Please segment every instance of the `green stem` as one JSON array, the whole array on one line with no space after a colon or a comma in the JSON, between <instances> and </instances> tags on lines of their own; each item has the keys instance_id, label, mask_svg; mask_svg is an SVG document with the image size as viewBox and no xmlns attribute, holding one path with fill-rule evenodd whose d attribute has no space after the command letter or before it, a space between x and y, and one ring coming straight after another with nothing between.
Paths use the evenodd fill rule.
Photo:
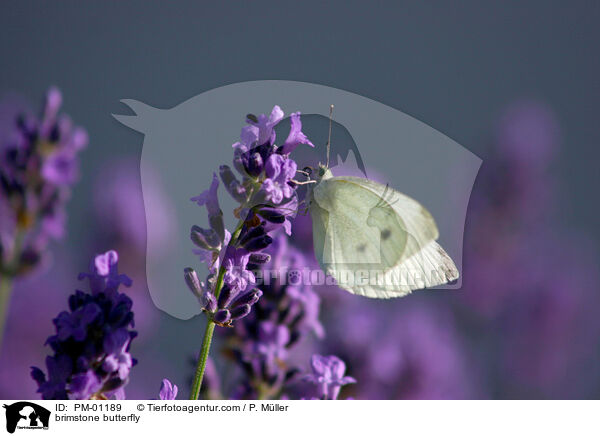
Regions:
<instances>
[{"instance_id":1,"label":"green stem","mask_svg":"<svg viewBox=\"0 0 600 436\"><path fill-rule=\"evenodd\" d=\"M12 289L12 278L9 274L5 274L4 277L0 277L0 350L1 350L4 334L4 330L6 322L8 311L8 307L10 300L10 296Z\"/></svg>"},{"instance_id":2,"label":"green stem","mask_svg":"<svg viewBox=\"0 0 600 436\"><path fill-rule=\"evenodd\" d=\"M196 369L194 381L190 398L192 400L198 400L201 388L203 378L213 336L215 328L215 324L213 320L208 320L201 349L199 360Z\"/></svg>"},{"instance_id":3,"label":"green stem","mask_svg":"<svg viewBox=\"0 0 600 436\"><path fill-rule=\"evenodd\" d=\"M213 320L208 318L199 358L196 368L195 375L190 396L190 400L198 400L201 388L206 366L214 332L216 326ZM225 272L225 268L221 264L215 285L214 295L217 300L223 285ZM229 246L233 245L236 242L243 227L244 221L245 220L241 219L230 240Z\"/></svg>"},{"instance_id":4,"label":"green stem","mask_svg":"<svg viewBox=\"0 0 600 436\"><path fill-rule=\"evenodd\" d=\"M13 279L18 267L18 262L24 237L24 230L18 230L16 234L15 239L12 258L9 262L5 270L0 273L0 351L1 349L4 336L5 325L7 320L8 308L13 286Z\"/></svg>"}]
</instances>

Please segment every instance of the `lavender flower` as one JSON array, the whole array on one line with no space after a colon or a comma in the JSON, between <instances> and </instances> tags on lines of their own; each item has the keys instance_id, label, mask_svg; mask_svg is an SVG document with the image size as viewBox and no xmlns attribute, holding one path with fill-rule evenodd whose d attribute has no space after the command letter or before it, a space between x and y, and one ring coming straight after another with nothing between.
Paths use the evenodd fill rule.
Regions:
<instances>
[{"instance_id":1,"label":"lavender flower","mask_svg":"<svg viewBox=\"0 0 600 436\"><path fill-rule=\"evenodd\" d=\"M280 398L287 392L295 393L294 386L300 370L289 360L292 353L297 356L299 347L313 332L318 338L323 336L323 328L318 319L320 299L309 285L299 277L306 270L307 262L302 253L288 243L285 235L279 234L267 251L272 260L268 270L264 264L257 264L252 266L253 271L263 279L263 283L259 285L262 295L251 314L236 324L234 329L226 332L228 355L234 356L237 364L243 372L243 377L238 391L233 395L237 398Z\"/></svg>"},{"instance_id":2,"label":"lavender flower","mask_svg":"<svg viewBox=\"0 0 600 436\"><path fill-rule=\"evenodd\" d=\"M266 178L263 183L263 188L266 194L265 199L275 204L281 203L285 199L289 199L294 193L294 189L290 186L290 182L295 176L297 169L296 163L277 154L274 154L270 156L265 165L265 170Z\"/></svg>"},{"instance_id":3,"label":"lavender flower","mask_svg":"<svg viewBox=\"0 0 600 436\"><path fill-rule=\"evenodd\" d=\"M87 134L82 128L74 126L70 119L64 115L58 115L63 98L57 88L52 88L47 92L45 105L41 118L36 118L26 113L16 114L14 119L13 130L0 139L0 196L2 200L0 218L0 274L9 278L24 274L39 264L43 257L49 240L63 237L66 219L65 206L70 196L70 188L78 180L78 155L88 142Z\"/></svg>"},{"instance_id":4,"label":"lavender flower","mask_svg":"<svg viewBox=\"0 0 600 436\"><path fill-rule=\"evenodd\" d=\"M175 400L177 396L178 391L178 387L174 384L173 384L167 379L163 379L161 385L159 396L159 400Z\"/></svg>"},{"instance_id":5,"label":"lavender flower","mask_svg":"<svg viewBox=\"0 0 600 436\"><path fill-rule=\"evenodd\" d=\"M302 133L299 113L293 114L290 134L285 143L285 154L279 152L284 148L275 146L276 135L273 129L283 118L283 111L276 105L270 115L247 115L248 125L241 130L240 141L233 145L235 150L234 165L242 177L241 182L227 165L221 165L219 174L228 193L240 204L234 213L242 220L233 235L224 228L223 216L218 197L219 178L214 173L210 188L190 200L207 208L209 227L192 226L191 239L197 247L194 251L209 268L211 274L205 282L201 282L192 268L186 268L185 275L187 284L200 301L202 307L218 325L231 326L233 321L246 317L263 292L253 288L256 280L253 272L247 268L255 262L263 263L269 260L261 252L273 242L272 234L282 227L289 233L291 229L288 218L294 215L298 205L292 180L296 173L297 165L288 155L300 143L312 145Z\"/></svg>"},{"instance_id":6,"label":"lavender flower","mask_svg":"<svg viewBox=\"0 0 600 436\"><path fill-rule=\"evenodd\" d=\"M202 308L210 317L203 347L207 346L207 340L212 334L212 324L231 327L234 321L247 317L262 295L262 290L254 288L256 281L254 272L250 269L269 261L269 256L262 252L273 242L273 236L281 227L290 235L291 226L288 218L296 214L298 203L293 180L298 166L288 155L300 142L313 146L301 131L300 113L293 114L290 134L282 147L275 145L276 134L273 129L284 116L282 109L275 105L270 115L247 115L248 126L242 128L239 142L233 144L234 152L233 164L241 177L241 182L228 166L220 166L219 174L226 190L240 204L233 213L240 220L236 229L230 234L225 228L217 194L219 181L215 173L210 188L190 200L207 209L209 230L196 225L192 228L191 239L198 248L193 251L208 265L210 273L205 282L201 282L193 269L187 267L184 272L187 285L198 299ZM206 364L207 354L202 352L192 390L192 399L198 398Z\"/></svg>"},{"instance_id":7,"label":"lavender flower","mask_svg":"<svg viewBox=\"0 0 600 436\"><path fill-rule=\"evenodd\" d=\"M131 340L138 334L130 328L134 326L131 300L124 294L119 292L120 285L131 286L131 281L127 276L118 273L118 256L115 250L96 256L91 263L90 273L80 273L80 279L87 278L89 282L90 294L77 290L69 299L69 311L63 311L55 319L56 334L49 337L46 343L52 348L54 355L46 357L47 376L40 368L32 367L31 376L37 383L43 399L75 399L110 398L121 399L125 397L124 387L129 379L129 373L135 361L128 352Z\"/></svg>"},{"instance_id":8,"label":"lavender flower","mask_svg":"<svg viewBox=\"0 0 600 436\"><path fill-rule=\"evenodd\" d=\"M326 400L337 400L341 387L348 384L357 382L353 377L345 376L346 366L344 362L338 357L333 355L327 356L313 355L311 361L312 374L308 374L304 376L304 380L308 381L318 386L320 398Z\"/></svg>"}]
</instances>

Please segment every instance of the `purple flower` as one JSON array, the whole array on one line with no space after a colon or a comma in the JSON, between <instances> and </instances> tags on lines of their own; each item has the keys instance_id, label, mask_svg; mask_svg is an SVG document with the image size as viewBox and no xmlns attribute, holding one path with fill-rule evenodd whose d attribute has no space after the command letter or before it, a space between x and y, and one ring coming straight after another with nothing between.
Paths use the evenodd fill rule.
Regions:
<instances>
[{"instance_id":1,"label":"purple flower","mask_svg":"<svg viewBox=\"0 0 600 436\"><path fill-rule=\"evenodd\" d=\"M297 169L297 165L295 161L285 158L278 154L272 154L266 162L265 169L266 178L263 184L263 189L266 194L266 200L276 204L281 203L284 198L290 198L294 193L294 189L290 186L290 182L295 176Z\"/></svg>"},{"instance_id":2,"label":"purple flower","mask_svg":"<svg viewBox=\"0 0 600 436\"><path fill-rule=\"evenodd\" d=\"M347 384L356 383L355 379L349 376L344 376L346 369L345 363L339 358L333 355L327 356L313 355L311 359L311 364L312 374L307 374L304 378L305 380L315 384L319 387L319 391L322 399L327 399L336 400L339 394L341 387Z\"/></svg>"},{"instance_id":3,"label":"purple flower","mask_svg":"<svg viewBox=\"0 0 600 436\"><path fill-rule=\"evenodd\" d=\"M267 117L265 114L261 114L257 117L249 116L246 121L257 129L257 137L256 142L258 146L269 142L273 143L275 139L275 135L273 128L284 118L284 114L279 106L275 105L272 110L271 114Z\"/></svg>"},{"instance_id":4,"label":"purple flower","mask_svg":"<svg viewBox=\"0 0 600 436\"><path fill-rule=\"evenodd\" d=\"M117 253L114 251L109 251L105 253L97 256L96 256L94 260L94 265L96 274L102 277L107 277L111 274L115 274L116 272L118 257Z\"/></svg>"},{"instance_id":5,"label":"purple flower","mask_svg":"<svg viewBox=\"0 0 600 436\"><path fill-rule=\"evenodd\" d=\"M219 294L218 300L212 290L206 287L203 282L199 281L197 274L192 268L185 268L184 274L187 285L198 299L201 305L203 310L209 313L215 323L222 326L230 326L233 321L243 318L249 314L253 305L257 303L262 295L262 292L258 289L247 289L250 282L254 283L255 279L254 275L241 266L238 266L228 270L224 277L224 283Z\"/></svg>"},{"instance_id":6,"label":"purple flower","mask_svg":"<svg viewBox=\"0 0 600 436\"><path fill-rule=\"evenodd\" d=\"M159 396L159 400L175 400L177 396L178 391L178 387L166 378L162 380Z\"/></svg>"},{"instance_id":7,"label":"purple flower","mask_svg":"<svg viewBox=\"0 0 600 436\"><path fill-rule=\"evenodd\" d=\"M302 129L302 125L300 117L300 112L295 112L290 115L291 123L291 128L288 136L286 140L279 150L278 148L278 153L286 155L292 152L299 144L305 144L314 147L312 143L301 130Z\"/></svg>"},{"instance_id":8,"label":"purple flower","mask_svg":"<svg viewBox=\"0 0 600 436\"><path fill-rule=\"evenodd\" d=\"M132 301L125 295L118 291L120 284L131 285L130 279L124 275L119 275L117 266L118 256L116 252L110 251L96 257L91 263L91 272L79 275L89 280L91 293L77 291L69 297L69 311L62 311L55 320L56 334L49 337L47 343L55 354L46 358L47 378L42 370L32 367L31 376L37 383L43 399L57 399L124 398L124 386L128 383L130 370L135 363L129 352L130 343L137 333L130 329L133 325Z\"/></svg>"},{"instance_id":9,"label":"purple flower","mask_svg":"<svg viewBox=\"0 0 600 436\"><path fill-rule=\"evenodd\" d=\"M318 319L320 302L319 296L309 287L288 278L297 271L302 271L308 263L302 254L287 242L287 237L280 232L266 251L259 256L250 257L250 262L255 262L251 269L265 281L258 286L262 295L249 315L235 325L234 329L226 332L230 339L228 349L244 373L241 389L234 394L235 398L279 398L289 389L294 389L295 379L300 370L293 365L289 355L302 355L302 348L311 332L318 336L323 334L323 328ZM271 262L268 266L262 261L262 255L270 256ZM261 386L261 392L257 391L256 386ZM275 275L267 275L267 271Z\"/></svg>"},{"instance_id":10,"label":"purple flower","mask_svg":"<svg viewBox=\"0 0 600 436\"><path fill-rule=\"evenodd\" d=\"M239 292L245 290L249 285L253 285L255 282L255 276L249 271L246 268L249 258L249 253L243 249L231 249L227 251L232 254L226 256L223 265L225 269L224 282L226 284L235 292Z\"/></svg>"},{"instance_id":11,"label":"purple flower","mask_svg":"<svg viewBox=\"0 0 600 436\"><path fill-rule=\"evenodd\" d=\"M126 328L120 328L108 334L104 340L104 350L107 355L102 365L102 369L108 373L116 373L121 380L126 380L133 365L133 360L131 356L127 351L129 347L131 338Z\"/></svg>"},{"instance_id":12,"label":"purple flower","mask_svg":"<svg viewBox=\"0 0 600 436\"><path fill-rule=\"evenodd\" d=\"M247 115L247 125L242 129L239 142L233 144L234 152L233 165L243 178L240 182L228 166L220 165L219 173L226 190L239 204L233 214L240 220L238 226L231 236L223 229L223 219L217 196L218 181L215 174L210 188L191 200L201 205L206 205L212 230L221 236L217 242L210 231L197 226L192 227L190 238L197 247L194 251L209 267L210 273L204 285L192 268L184 268L184 275L187 285L199 301L203 311L219 326L236 327L241 324L233 321L254 318L247 324L255 329L239 338L242 344L233 351L245 368L270 392L275 393L297 372L292 368L287 370L274 362L287 356L287 348L297 340L301 322L306 319L301 306L309 307L313 317L318 306L318 300L299 297L295 303L286 297L285 304L291 305L287 315L271 326L269 319L260 319L258 326L251 310L263 299L264 291L254 287L256 280L255 272L270 260L270 254L262 252L272 244L274 235L283 228L287 234L291 234L290 218L296 215L298 202L293 181L298 166L288 155L300 143L312 145L301 131L300 113L292 114L290 134L283 146L278 148L275 144L276 135L274 129L284 116L280 106L275 106L270 115ZM240 391L250 395L255 390L246 382ZM218 219L220 230L214 223L214 216ZM287 328L293 326L293 333ZM240 326L240 332L247 326Z\"/></svg>"}]
</instances>

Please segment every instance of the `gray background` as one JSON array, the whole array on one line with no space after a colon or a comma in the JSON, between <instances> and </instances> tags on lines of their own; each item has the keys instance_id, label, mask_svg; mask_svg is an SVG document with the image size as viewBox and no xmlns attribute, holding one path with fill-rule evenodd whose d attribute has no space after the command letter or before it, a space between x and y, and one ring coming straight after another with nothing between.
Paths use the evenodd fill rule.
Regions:
<instances>
[{"instance_id":1,"label":"gray background","mask_svg":"<svg viewBox=\"0 0 600 436\"><path fill-rule=\"evenodd\" d=\"M396 108L432 126L485 159L487 138L491 122L505 105L517 97L534 97L556 109L564 137L557 171L562 178L561 215L565 225L587 227L598 242L596 189L600 181L598 166L600 132L597 128L600 99L600 60L598 53L600 6L597 2L505 2L493 4L474 1L421 4L388 3L376 6L362 2L253 2L222 5L204 3L96 2L21 2L0 6L0 92L16 89L36 103L50 83L58 85L65 93L64 111L75 115L77 122L87 128L92 139L83 159L83 179L70 206L72 220L86 220L91 211L84 206L88 200L94 166L116 153L141 153L142 136L118 124L109 114L124 112L119 100L126 96L160 107L171 107L202 91L239 81L263 79L298 80L333 86L360 94ZM70 234L71 242L87 237L85 228Z\"/></svg>"}]
</instances>

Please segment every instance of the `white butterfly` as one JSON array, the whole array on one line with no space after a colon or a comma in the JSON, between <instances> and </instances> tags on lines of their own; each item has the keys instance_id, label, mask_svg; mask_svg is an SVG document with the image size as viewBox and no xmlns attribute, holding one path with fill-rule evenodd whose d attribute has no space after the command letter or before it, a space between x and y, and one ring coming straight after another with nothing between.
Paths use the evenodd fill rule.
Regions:
<instances>
[{"instance_id":1,"label":"white butterfly","mask_svg":"<svg viewBox=\"0 0 600 436\"><path fill-rule=\"evenodd\" d=\"M388 298L405 296L413 290L441 285L457 279L459 274L454 262L436 241L440 235L432 215L417 201L393 189L365 178L353 177L334 177L327 164L319 166L314 185L308 190L309 208L312 220L315 256L324 272L335 278L338 286L352 293L373 298Z\"/></svg>"}]
</instances>

